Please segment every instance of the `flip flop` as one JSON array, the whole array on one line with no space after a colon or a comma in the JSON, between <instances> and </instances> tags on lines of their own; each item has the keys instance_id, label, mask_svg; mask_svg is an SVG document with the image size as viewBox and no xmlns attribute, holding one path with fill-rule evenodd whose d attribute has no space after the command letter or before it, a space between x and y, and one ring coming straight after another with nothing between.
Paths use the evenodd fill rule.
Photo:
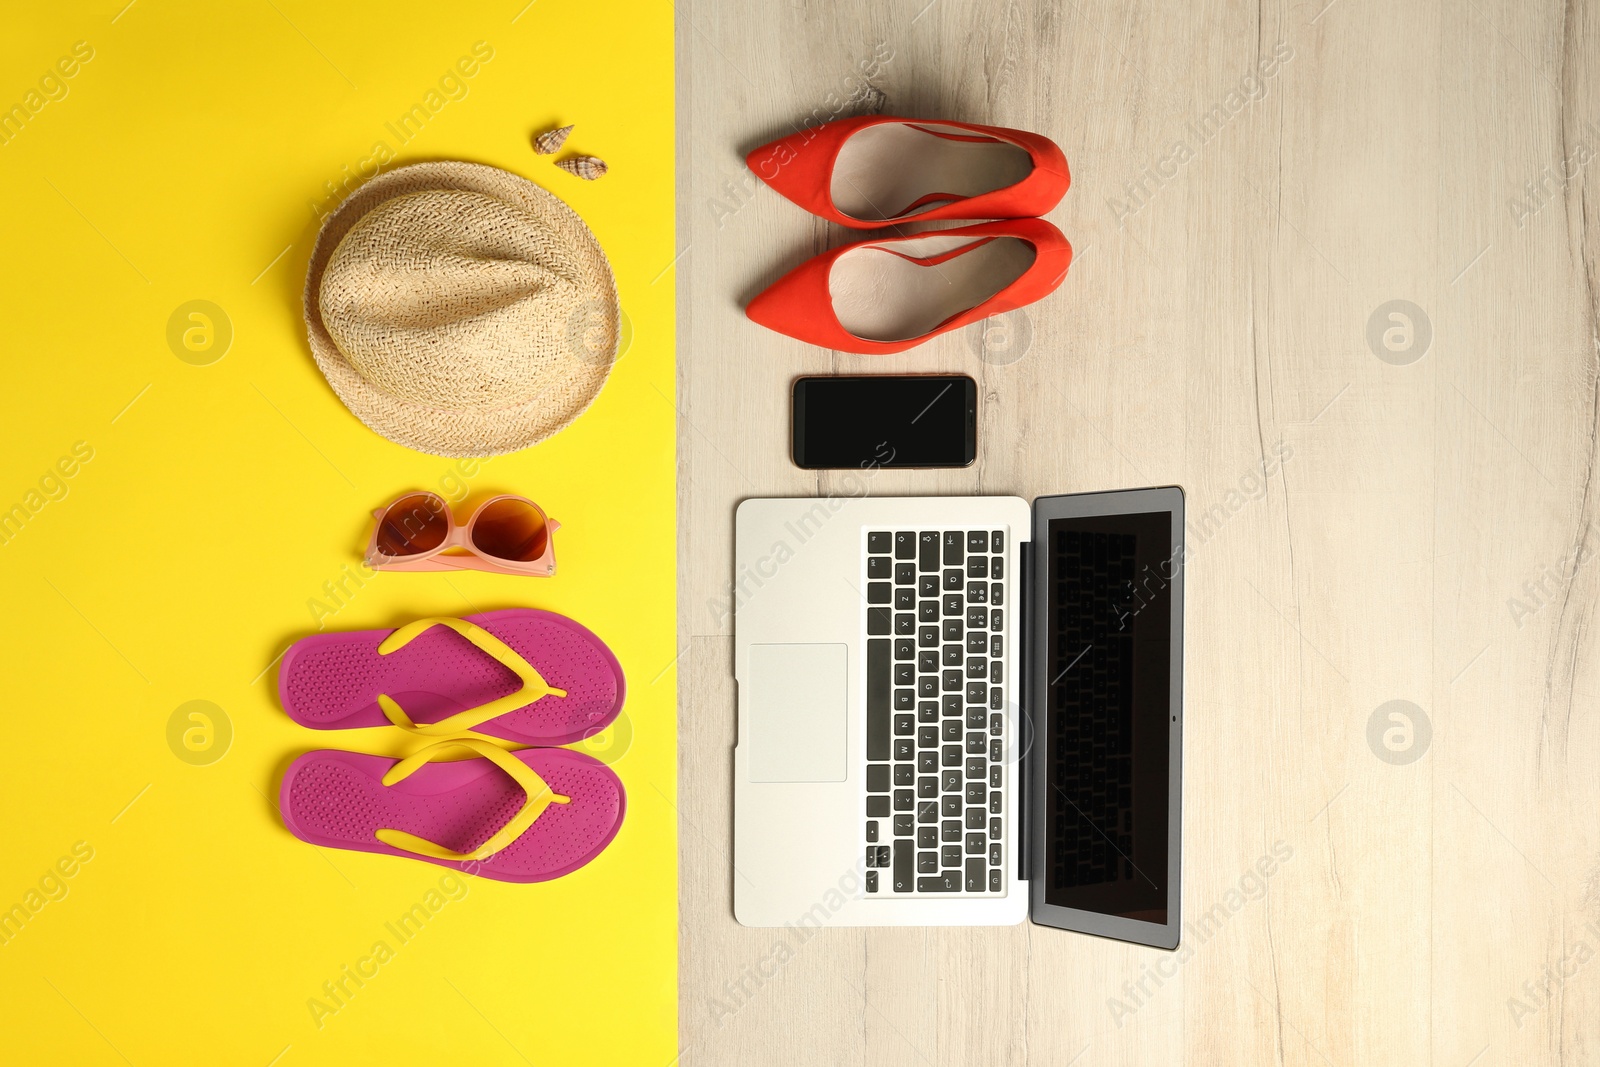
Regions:
<instances>
[{"instance_id":1,"label":"flip flop","mask_svg":"<svg viewBox=\"0 0 1600 1067\"><path fill-rule=\"evenodd\" d=\"M627 801L621 781L609 767L587 754L565 749L531 749L509 752L487 741L458 737L438 742L404 759L329 750L310 751L295 760L285 774L280 793L280 809L286 827L298 838L317 845L418 859L496 880L529 883L557 878L584 866L606 848L621 827ZM480 758L435 761L465 751Z\"/></svg>"},{"instance_id":2,"label":"flip flop","mask_svg":"<svg viewBox=\"0 0 1600 1067\"><path fill-rule=\"evenodd\" d=\"M316 634L296 642L284 656L279 675L280 703L294 721L315 729L349 729L393 724L429 736L484 736L535 746L568 744L592 736L617 718L625 698L623 669L610 649L592 632L569 618L551 612L518 608L455 618L423 618L398 629Z\"/></svg>"}]
</instances>

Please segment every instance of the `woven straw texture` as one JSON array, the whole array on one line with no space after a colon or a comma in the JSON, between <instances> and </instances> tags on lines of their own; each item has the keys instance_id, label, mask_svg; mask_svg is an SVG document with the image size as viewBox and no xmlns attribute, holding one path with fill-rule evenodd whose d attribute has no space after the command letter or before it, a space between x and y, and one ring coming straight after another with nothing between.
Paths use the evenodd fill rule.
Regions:
<instances>
[{"instance_id":1,"label":"woven straw texture","mask_svg":"<svg viewBox=\"0 0 1600 1067\"><path fill-rule=\"evenodd\" d=\"M446 162L411 165L374 178L351 195L324 223L311 258L305 293L305 313L312 354L337 395L364 424L393 442L427 453L456 457L489 456L523 449L562 429L587 408L604 384L619 347L619 312L614 278L604 253L583 221L555 196L524 178L484 165Z\"/></svg>"}]
</instances>

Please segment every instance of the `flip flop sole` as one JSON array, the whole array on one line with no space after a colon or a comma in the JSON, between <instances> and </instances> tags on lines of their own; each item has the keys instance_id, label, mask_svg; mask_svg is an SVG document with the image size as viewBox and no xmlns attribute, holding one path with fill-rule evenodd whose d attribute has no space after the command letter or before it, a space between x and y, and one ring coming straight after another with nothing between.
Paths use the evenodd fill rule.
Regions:
<instances>
[{"instance_id":1,"label":"flip flop sole","mask_svg":"<svg viewBox=\"0 0 1600 1067\"><path fill-rule=\"evenodd\" d=\"M377 699L381 693L393 698L417 724L432 723L515 692L521 684L516 675L449 628L432 628L389 655L379 656L378 647L393 629L317 634L301 639L286 652L279 669L279 697L286 712L299 724L317 729L380 727L388 724ZM552 612L515 608L462 617L498 637L535 667L550 686L567 690L567 697L547 696L474 727L474 732L528 745L562 745L589 738L614 721L624 704L625 681L620 662L602 640L574 620Z\"/></svg>"},{"instance_id":2,"label":"flip flop sole","mask_svg":"<svg viewBox=\"0 0 1600 1067\"><path fill-rule=\"evenodd\" d=\"M563 749L527 749L510 754L528 766L557 793L571 798L568 804L550 804L524 832L498 853L476 862L435 859L391 847L376 838L378 828L400 829L458 852L470 853L509 821L527 802L523 790L499 768L482 758L428 764L393 786L382 785L382 778L398 761L392 758L333 750L308 751L287 769L280 791L280 809L286 828L296 837L316 845L420 860L503 882L532 883L557 878L583 867L601 853L618 834L627 803L621 780L609 767L586 754Z\"/></svg>"}]
</instances>

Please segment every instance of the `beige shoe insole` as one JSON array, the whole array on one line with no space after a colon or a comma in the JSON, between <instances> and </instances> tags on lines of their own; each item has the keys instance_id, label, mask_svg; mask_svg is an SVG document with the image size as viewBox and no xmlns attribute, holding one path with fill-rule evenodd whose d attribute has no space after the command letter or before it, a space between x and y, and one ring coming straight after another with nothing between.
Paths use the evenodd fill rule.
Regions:
<instances>
[{"instance_id":1,"label":"beige shoe insole","mask_svg":"<svg viewBox=\"0 0 1600 1067\"><path fill-rule=\"evenodd\" d=\"M982 237L933 235L893 243L898 255L870 243L844 252L834 263L829 273L829 290L835 314L846 331L865 340L888 342L907 340L924 335L944 321L987 300L1021 276L1037 257L1032 244L1014 237L995 237L970 251L931 265L904 258L928 259L987 240Z\"/></svg>"},{"instance_id":2,"label":"beige shoe insole","mask_svg":"<svg viewBox=\"0 0 1600 1067\"><path fill-rule=\"evenodd\" d=\"M925 131L931 130L971 138L972 132L931 122L917 124L883 123L860 130L845 141L835 162L830 191L834 205L845 215L866 221L879 221L901 217L917 199L931 193L944 193L955 199L974 196L1015 184L1029 175L1034 167L1027 151L1009 142L952 140ZM917 214L939 205L932 201L915 208Z\"/></svg>"}]
</instances>

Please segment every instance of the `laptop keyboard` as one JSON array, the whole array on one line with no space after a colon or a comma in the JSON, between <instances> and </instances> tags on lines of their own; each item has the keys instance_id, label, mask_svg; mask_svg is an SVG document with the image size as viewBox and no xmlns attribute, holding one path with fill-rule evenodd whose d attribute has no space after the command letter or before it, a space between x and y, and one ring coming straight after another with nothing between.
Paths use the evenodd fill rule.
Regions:
<instances>
[{"instance_id":1,"label":"laptop keyboard","mask_svg":"<svg viewBox=\"0 0 1600 1067\"><path fill-rule=\"evenodd\" d=\"M1006 535L999 529L868 530L864 563L866 628L866 813L864 837L868 894L989 894L1003 891L1004 824L1007 650L1005 636Z\"/></svg>"}]
</instances>

